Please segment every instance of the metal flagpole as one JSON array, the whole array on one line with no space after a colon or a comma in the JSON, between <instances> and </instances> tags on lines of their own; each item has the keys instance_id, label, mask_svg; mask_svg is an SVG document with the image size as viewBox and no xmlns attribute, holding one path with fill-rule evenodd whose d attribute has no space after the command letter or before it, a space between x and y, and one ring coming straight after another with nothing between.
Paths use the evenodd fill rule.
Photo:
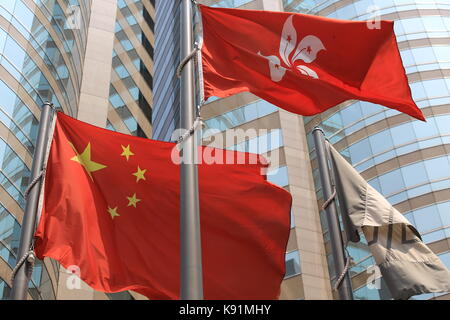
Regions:
<instances>
[{"instance_id":1,"label":"metal flagpole","mask_svg":"<svg viewBox=\"0 0 450 320\"><path fill-rule=\"evenodd\" d=\"M341 281L338 285L339 296L341 300L353 300L353 295L351 287L351 281L347 269L342 235L334 199L337 190L332 190L329 162L326 151L325 138L324 133L321 128L315 127L312 132L314 139L315 147L320 175L323 194L325 201L325 207L327 219L333 258L335 266L336 277ZM342 275L344 278L339 279Z\"/></svg>"},{"instance_id":2,"label":"metal flagpole","mask_svg":"<svg viewBox=\"0 0 450 320\"><path fill-rule=\"evenodd\" d=\"M200 230L199 199L198 186L198 174L197 167L194 161L196 149L195 135L191 135L185 137L182 146L182 162L180 166L180 235L181 269L180 296L182 300L196 300L203 299L202 262ZM195 103L195 89L193 67L193 61L192 59L184 65L181 75L181 107L180 114L181 128L188 129L193 127L196 116ZM192 55L193 49L193 39L192 6L191 0L182 0L181 7L181 55L182 59Z\"/></svg>"},{"instance_id":3,"label":"metal flagpole","mask_svg":"<svg viewBox=\"0 0 450 320\"><path fill-rule=\"evenodd\" d=\"M18 260L16 267L13 272L14 277L11 295L11 299L16 300L27 300L27 295L28 285L30 274L32 270L32 264L35 258L31 248L35 230L35 225L38 205L41 187L41 178L43 174L43 168L48 138L49 128L51 122L52 104L47 102L42 107L40 119L40 123L34 155L30 180L31 179L26 205L21 228L21 236L19 249L17 254Z\"/></svg>"}]
</instances>

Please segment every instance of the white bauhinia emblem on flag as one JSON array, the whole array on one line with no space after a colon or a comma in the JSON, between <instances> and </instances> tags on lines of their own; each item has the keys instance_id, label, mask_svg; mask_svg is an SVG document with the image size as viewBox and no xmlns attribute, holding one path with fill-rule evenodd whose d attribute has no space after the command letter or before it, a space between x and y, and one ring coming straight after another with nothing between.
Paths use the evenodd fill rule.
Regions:
<instances>
[{"instance_id":1,"label":"white bauhinia emblem on flag","mask_svg":"<svg viewBox=\"0 0 450 320\"><path fill-rule=\"evenodd\" d=\"M307 66L302 65L294 66L294 64L297 60L301 60L307 63L313 62L316 58L319 51L326 50L322 42L318 37L311 35L306 36L299 42L295 52L291 55L294 50L297 43L297 32L293 25L293 16L290 16L286 21L283 28L282 33L279 51L280 57L288 68L281 66L281 62L279 57L274 55L270 56L264 56L259 51L257 55L261 55L269 61L269 68L272 81L277 82L281 81L283 78L287 69L298 70L301 74L318 79L319 78L316 72Z\"/></svg>"}]
</instances>

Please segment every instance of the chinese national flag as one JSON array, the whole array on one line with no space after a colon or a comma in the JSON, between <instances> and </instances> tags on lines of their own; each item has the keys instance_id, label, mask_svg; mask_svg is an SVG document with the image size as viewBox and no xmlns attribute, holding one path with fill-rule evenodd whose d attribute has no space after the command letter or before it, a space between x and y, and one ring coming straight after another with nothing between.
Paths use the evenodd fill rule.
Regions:
<instances>
[{"instance_id":1,"label":"chinese national flag","mask_svg":"<svg viewBox=\"0 0 450 320\"><path fill-rule=\"evenodd\" d=\"M202 17L204 42L202 49L202 57L205 98L212 96L225 97L244 91L248 91L288 111L302 115L312 115L322 112L347 100L356 99L383 105L405 113L423 121L424 116L412 99L408 82L398 49L392 21L381 21L379 29L370 29L366 22L340 20L294 13L215 8L200 5Z\"/></svg>"},{"instance_id":2,"label":"chinese national flag","mask_svg":"<svg viewBox=\"0 0 450 320\"><path fill-rule=\"evenodd\" d=\"M133 290L153 299L179 299L180 285L179 166L170 159L175 144L130 136L95 127L58 113L45 176L43 208L36 233L35 249L39 258L49 257L58 261L66 268L72 265L79 266L81 279L96 290L107 292ZM285 253L290 227L291 196L287 191L268 182L260 171L267 166L260 158L257 164L199 164L199 176L204 293L206 299L277 299L285 270ZM217 149L206 148L209 152ZM237 152L225 151L233 155Z\"/></svg>"}]
</instances>

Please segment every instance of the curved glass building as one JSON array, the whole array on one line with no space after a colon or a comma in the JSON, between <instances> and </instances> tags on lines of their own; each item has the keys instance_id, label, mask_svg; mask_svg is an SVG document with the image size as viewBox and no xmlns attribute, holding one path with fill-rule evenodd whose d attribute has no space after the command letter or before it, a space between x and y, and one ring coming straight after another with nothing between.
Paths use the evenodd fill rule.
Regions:
<instances>
[{"instance_id":1,"label":"curved glass building","mask_svg":"<svg viewBox=\"0 0 450 320\"><path fill-rule=\"evenodd\" d=\"M24 192L28 186L42 103L49 101L66 114L120 132L147 137L151 137L151 112L152 98L154 1L120 0L116 1L68 0L0 0L0 299L8 299L11 286L11 272L16 263L25 201ZM36 262L29 288L29 299L128 299L132 297L129 293L114 294L109 296L93 291L83 284L79 290L69 290L66 284L68 273L51 259Z\"/></svg>"},{"instance_id":2,"label":"curved glass building","mask_svg":"<svg viewBox=\"0 0 450 320\"><path fill-rule=\"evenodd\" d=\"M72 116L76 116L78 102L82 79L80 75L87 43L87 33L90 14L90 1L38 1L2 0L0 4L0 258L0 290L2 298L8 298L10 289L10 274L16 262L20 233L20 226L25 205L24 192L28 185L33 152L36 139L41 106L46 101L50 101L59 109ZM58 274L58 266L48 260L44 262L37 261L29 289L29 296L34 299L54 299L56 295L56 286Z\"/></svg>"},{"instance_id":3,"label":"curved glass building","mask_svg":"<svg viewBox=\"0 0 450 320\"><path fill-rule=\"evenodd\" d=\"M425 243L450 267L450 125L450 3L446 1L388 0L332 1L306 1L284 0L285 10L351 20L370 20L374 26L377 19L394 20L397 40L414 99L427 118L427 123L418 121L396 111L372 103L350 101L317 116L304 119L319 205L323 202L311 134L312 129L318 125L323 128L329 140L368 182L388 199L420 232ZM374 262L365 244L352 244L348 250L355 261L351 271L355 299L389 299L389 294L382 281L378 291L368 288L367 279L371 274L367 270ZM326 244L330 274L334 281L332 262L329 248L326 221L322 218L324 240ZM413 298L419 299L428 298L449 299L450 295L429 294Z\"/></svg>"}]
</instances>

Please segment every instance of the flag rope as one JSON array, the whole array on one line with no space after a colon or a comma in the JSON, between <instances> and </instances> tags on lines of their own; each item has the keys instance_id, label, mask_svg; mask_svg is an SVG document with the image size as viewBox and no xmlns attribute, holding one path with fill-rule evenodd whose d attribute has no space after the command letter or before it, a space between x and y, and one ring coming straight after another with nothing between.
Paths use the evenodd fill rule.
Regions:
<instances>
[{"instance_id":1,"label":"flag rope","mask_svg":"<svg viewBox=\"0 0 450 320\"><path fill-rule=\"evenodd\" d=\"M191 53L182 60L177 68L176 73L177 77L180 78L181 76L182 71L187 63L193 58L195 58L198 50L199 51L200 50L196 43L195 46Z\"/></svg>"},{"instance_id":2,"label":"flag rope","mask_svg":"<svg viewBox=\"0 0 450 320\"><path fill-rule=\"evenodd\" d=\"M200 85L203 90L203 80L201 69L201 48L198 42L194 42L194 49L181 61L176 70L176 74L178 78L181 78L182 71L188 62L193 59L197 66ZM199 125L204 126L204 123L200 113L202 104L204 103L204 92L200 89L200 101L197 107L197 116L191 128L184 133L184 134L179 136L177 140L177 147L182 144L184 140L186 140L189 136L193 135L195 131ZM191 0L195 6L197 3L195 0Z\"/></svg>"},{"instance_id":3,"label":"flag rope","mask_svg":"<svg viewBox=\"0 0 450 320\"><path fill-rule=\"evenodd\" d=\"M33 249L32 248L27 252L26 252L22 258L18 261L11 274L11 283L13 283L16 275L20 267L26 262L30 263L30 268L26 269L28 270L27 278L30 279L32 274L35 261L36 257L36 255Z\"/></svg>"},{"instance_id":4,"label":"flag rope","mask_svg":"<svg viewBox=\"0 0 450 320\"><path fill-rule=\"evenodd\" d=\"M324 202L321 208L323 210L324 210L328 207L331 202L335 200L336 194L336 189L334 188L332 195Z\"/></svg>"},{"instance_id":5,"label":"flag rope","mask_svg":"<svg viewBox=\"0 0 450 320\"><path fill-rule=\"evenodd\" d=\"M347 254L346 261L346 263L343 270L337 279L335 284L333 288L334 291L337 291L341 284L345 276L349 269L352 259L346 247L345 246L345 250ZM324 202L321 208L323 210L325 210L330 204L330 203L334 201L336 196L336 188L334 188L333 191L332 195Z\"/></svg>"},{"instance_id":6,"label":"flag rope","mask_svg":"<svg viewBox=\"0 0 450 320\"><path fill-rule=\"evenodd\" d=\"M193 135L198 126L201 125L203 128L204 124L203 119L199 116L197 116L191 128L188 130L182 135L181 134L177 140L177 146L178 146L184 142L189 136Z\"/></svg>"},{"instance_id":7,"label":"flag rope","mask_svg":"<svg viewBox=\"0 0 450 320\"><path fill-rule=\"evenodd\" d=\"M46 168L44 167L36 178L32 180L28 187L27 188L24 192L24 196L27 200L29 193L30 193L32 189L36 184L44 175L46 171Z\"/></svg>"},{"instance_id":8,"label":"flag rope","mask_svg":"<svg viewBox=\"0 0 450 320\"><path fill-rule=\"evenodd\" d=\"M199 88L198 92L199 96L199 102L197 108L197 113L200 115L201 108L205 102L204 91L204 80L203 73L202 58L202 54L201 50L202 46L202 42L198 43L196 41L195 46L198 50L196 50L196 55L195 60L197 68L197 73Z\"/></svg>"},{"instance_id":9,"label":"flag rope","mask_svg":"<svg viewBox=\"0 0 450 320\"><path fill-rule=\"evenodd\" d=\"M347 251L346 263L344 268L342 272L338 278L337 279L333 289L335 291L337 291L341 284L345 276L349 269L352 259L347 250L347 248L345 248L346 253Z\"/></svg>"}]
</instances>

